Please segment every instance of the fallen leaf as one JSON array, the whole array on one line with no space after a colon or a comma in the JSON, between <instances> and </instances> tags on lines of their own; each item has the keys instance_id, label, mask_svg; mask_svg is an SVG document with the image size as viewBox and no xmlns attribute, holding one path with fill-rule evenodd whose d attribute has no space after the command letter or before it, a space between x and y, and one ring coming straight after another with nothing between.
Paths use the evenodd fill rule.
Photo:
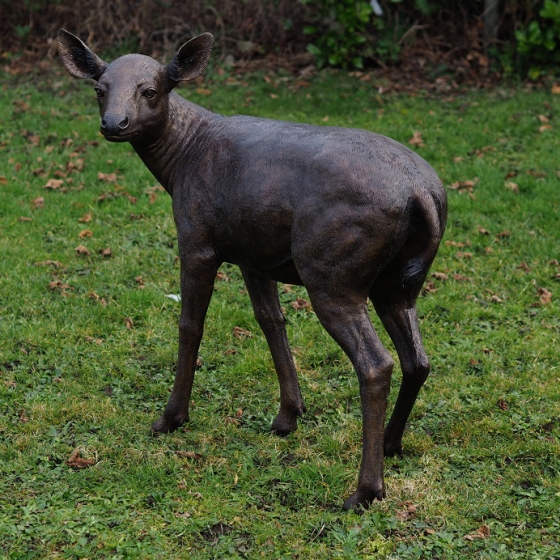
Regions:
<instances>
[{"instance_id":1,"label":"fallen leaf","mask_svg":"<svg viewBox=\"0 0 560 560\"><path fill-rule=\"evenodd\" d=\"M4 176L0 176L0 185L7 185L7 181L8 182L6 177Z\"/></svg>"},{"instance_id":2,"label":"fallen leaf","mask_svg":"<svg viewBox=\"0 0 560 560\"><path fill-rule=\"evenodd\" d=\"M23 216L22 216L18 218L18 221L23 222L28 222L32 221L32 218L27 217Z\"/></svg>"},{"instance_id":3,"label":"fallen leaf","mask_svg":"<svg viewBox=\"0 0 560 560\"><path fill-rule=\"evenodd\" d=\"M297 298L296 300L291 302L291 305L294 310L307 309L311 309L311 303L308 301L302 298Z\"/></svg>"},{"instance_id":4,"label":"fallen leaf","mask_svg":"<svg viewBox=\"0 0 560 560\"><path fill-rule=\"evenodd\" d=\"M470 278L464 275L458 273L454 273L456 274L453 274L453 279L456 281L462 282L463 281L470 281Z\"/></svg>"},{"instance_id":5,"label":"fallen leaf","mask_svg":"<svg viewBox=\"0 0 560 560\"><path fill-rule=\"evenodd\" d=\"M457 252L456 255L457 258L465 259L469 259L472 258L473 254L469 252Z\"/></svg>"},{"instance_id":6,"label":"fallen leaf","mask_svg":"<svg viewBox=\"0 0 560 560\"><path fill-rule=\"evenodd\" d=\"M454 157L453 160L454 163L458 163L462 162L464 158L461 156L456 156L458 157Z\"/></svg>"},{"instance_id":7,"label":"fallen leaf","mask_svg":"<svg viewBox=\"0 0 560 560\"><path fill-rule=\"evenodd\" d=\"M26 413L25 409L22 409L20 413L19 420L23 423L27 423L29 420L28 416L24 413Z\"/></svg>"},{"instance_id":8,"label":"fallen leaf","mask_svg":"<svg viewBox=\"0 0 560 560\"><path fill-rule=\"evenodd\" d=\"M180 512L174 512L174 516L177 518L184 518L186 519L191 517L191 514L188 512L178 513Z\"/></svg>"},{"instance_id":9,"label":"fallen leaf","mask_svg":"<svg viewBox=\"0 0 560 560\"><path fill-rule=\"evenodd\" d=\"M539 297L539 303L542 305L546 305L552 302L552 293L547 289L543 287L539 287L537 290L537 294Z\"/></svg>"},{"instance_id":10,"label":"fallen leaf","mask_svg":"<svg viewBox=\"0 0 560 560\"><path fill-rule=\"evenodd\" d=\"M469 534L464 537L466 541L467 540L471 541L477 539L484 539L489 537L490 535L490 530L488 526L485 524L478 528L476 532Z\"/></svg>"},{"instance_id":11,"label":"fallen leaf","mask_svg":"<svg viewBox=\"0 0 560 560\"><path fill-rule=\"evenodd\" d=\"M201 459L203 455L199 453L192 451L176 451L176 455L182 458L187 458L197 460L197 461Z\"/></svg>"},{"instance_id":12,"label":"fallen leaf","mask_svg":"<svg viewBox=\"0 0 560 560\"><path fill-rule=\"evenodd\" d=\"M279 96L277 94L271 93L270 96L273 99L278 99Z\"/></svg>"},{"instance_id":13,"label":"fallen leaf","mask_svg":"<svg viewBox=\"0 0 560 560\"><path fill-rule=\"evenodd\" d=\"M541 126L540 126L538 130L542 133L544 132L552 129L552 126L549 124L545 124Z\"/></svg>"},{"instance_id":14,"label":"fallen leaf","mask_svg":"<svg viewBox=\"0 0 560 560\"><path fill-rule=\"evenodd\" d=\"M422 290L423 294L428 294L437 292L437 288L434 282L430 281L428 281L425 285Z\"/></svg>"},{"instance_id":15,"label":"fallen leaf","mask_svg":"<svg viewBox=\"0 0 560 560\"><path fill-rule=\"evenodd\" d=\"M46 260L42 261L38 261L34 263L34 266L51 266L55 268L63 268L64 266L61 262L52 260Z\"/></svg>"},{"instance_id":16,"label":"fallen leaf","mask_svg":"<svg viewBox=\"0 0 560 560\"><path fill-rule=\"evenodd\" d=\"M199 95L203 95L208 96L212 94L212 92L210 89L202 88L197 88L196 91Z\"/></svg>"},{"instance_id":17,"label":"fallen leaf","mask_svg":"<svg viewBox=\"0 0 560 560\"><path fill-rule=\"evenodd\" d=\"M408 143L411 145L421 147L425 147L420 131L414 131L413 134L412 138L409 139Z\"/></svg>"},{"instance_id":18,"label":"fallen leaf","mask_svg":"<svg viewBox=\"0 0 560 560\"><path fill-rule=\"evenodd\" d=\"M99 252L104 258L108 258L112 257L112 252L110 248L107 248L99 250Z\"/></svg>"},{"instance_id":19,"label":"fallen leaf","mask_svg":"<svg viewBox=\"0 0 560 560\"><path fill-rule=\"evenodd\" d=\"M218 271L216 275L216 279L222 281L229 281L231 280L224 272L220 271Z\"/></svg>"},{"instance_id":20,"label":"fallen leaf","mask_svg":"<svg viewBox=\"0 0 560 560\"><path fill-rule=\"evenodd\" d=\"M78 254L88 256L90 255L90 251L84 246L83 245L79 245L75 250Z\"/></svg>"},{"instance_id":21,"label":"fallen leaf","mask_svg":"<svg viewBox=\"0 0 560 560\"><path fill-rule=\"evenodd\" d=\"M556 84L554 84L551 89L551 93L555 95L556 95L560 94L560 85Z\"/></svg>"},{"instance_id":22,"label":"fallen leaf","mask_svg":"<svg viewBox=\"0 0 560 560\"><path fill-rule=\"evenodd\" d=\"M128 317L126 317L125 320L126 328L128 329L132 329L134 325L132 318Z\"/></svg>"},{"instance_id":23,"label":"fallen leaf","mask_svg":"<svg viewBox=\"0 0 560 560\"><path fill-rule=\"evenodd\" d=\"M91 230L87 229L83 230L77 235L81 238L93 237L93 233Z\"/></svg>"},{"instance_id":24,"label":"fallen leaf","mask_svg":"<svg viewBox=\"0 0 560 560\"><path fill-rule=\"evenodd\" d=\"M32 200L32 206L35 210L36 209L44 207L44 198L42 197L38 197Z\"/></svg>"},{"instance_id":25,"label":"fallen leaf","mask_svg":"<svg viewBox=\"0 0 560 560\"><path fill-rule=\"evenodd\" d=\"M478 230L478 232L484 235L490 235L490 232L487 230L481 227L479 227Z\"/></svg>"},{"instance_id":26,"label":"fallen leaf","mask_svg":"<svg viewBox=\"0 0 560 560\"><path fill-rule=\"evenodd\" d=\"M52 292L57 290L63 292L68 289L70 289L69 285L59 280L54 280L56 281L51 281L49 284L49 288Z\"/></svg>"},{"instance_id":27,"label":"fallen leaf","mask_svg":"<svg viewBox=\"0 0 560 560\"><path fill-rule=\"evenodd\" d=\"M66 462L66 465L76 468L86 468L92 466L97 462L93 459L88 459L82 458L79 449L75 449Z\"/></svg>"},{"instance_id":28,"label":"fallen leaf","mask_svg":"<svg viewBox=\"0 0 560 560\"><path fill-rule=\"evenodd\" d=\"M523 262L519 264L516 268L525 271L523 272L528 272L530 271L530 267L528 265L524 260Z\"/></svg>"},{"instance_id":29,"label":"fallen leaf","mask_svg":"<svg viewBox=\"0 0 560 560\"><path fill-rule=\"evenodd\" d=\"M446 240L444 245L462 248L466 246L471 246L471 242L468 240L465 242L459 242L452 240Z\"/></svg>"},{"instance_id":30,"label":"fallen leaf","mask_svg":"<svg viewBox=\"0 0 560 560\"><path fill-rule=\"evenodd\" d=\"M440 281L445 281L448 279L448 275L444 273L435 271L430 275Z\"/></svg>"},{"instance_id":31,"label":"fallen leaf","mask_svg":"<svg viewBox=\"0 0 560 560\"><path fill-rule=\"evenodd\" d=\"M492 295L491 300L492 302L497 303L503 303L503 300L496 295Z\"/></svg>"},{"instance_id":32,"label":"fallen leaf","mask_svg":"<svg viewBox=\"0 0 560 560\"><path fill-rule=\"evenodd\" d=\"M78 222L83 223L88 223L92 221L92 214L90 213L86 213L83 217L78 219Z\"/></svg>"},{"instance_id":33,"label":"fallen leaf","mask_svg":"<svg viewBox=\"0 0 560 560\"><path fill-rule=\"evenodd\" d=\"M544 124L549 122L549 118L544 115L540 114L542 115L538 115L538 120L542 123Z\"/></svg>"},{"instance_id":34,"label":"fallen leaf","mask_svg":"<svg viewBox=\"0 0 560 560\"><path fill-rule=\"evenodd\" d=\"M459 181L447 186L448 189L457 190L460 194L467 193L471 194L473 191L476 184L477 180L467 180L463 181Z\"/></svg>"},{"instance_id":35,"label":"fallen leaf","mask_svg":"<svg viewBox=\"0 0 560 560\"><path fill-rule=\"evenodd\" d=\"M417 506L411 502L408 501L403 503L403 509L399 510L396 515L397 519L402 521L406 521L412 519L416 516Z\"/></svg>"},{"instance_id":36,"label":"fallen leaf","mask_svg":"<svg viewBox=\"0 0 560 560\"><path fill-rule=\"evenodd\" d=\"M116 182L117 178L117 177L116 173L111 173L107 174L100 172L98 172L98 180L101 180L107 182Z\"/></svg>"},{"instance_id":37,"label":"fallen leaf","mask_svg":"<svg viewBox=\"0 0 560 560\"><path fill-rule=\"evenodd\" d=\"M505 183L505 187L515 193L518 193L519 191L519 187L517 183L509 181Z\"/></svg>"},{"instance_id":38,"label":"fallen leaf","mask_svg":"<svg viewBox=\"0 0 560 560\"><path fill-rule=\"evenodd\" d=\"M253 336L251 332L250 331L245 329L238 326L235 326L233 330L233 336L239 339L247 338L251 338Z\"/></svg>"},{"instance_id":39,"label":"fallen leaf","mask_svg":"<svg viewBox=\"0 0 560 560\"><path fill-rule=\"evenodd\" d=\"M54 191L55 190L61 188L64 183L65 182L61 179L48 179L46 186L45 184L45 189L50 189Z\"/></svg>"},{"instance_id":40,"label":"fallen leaf","mask_svg":"<svg viewBox=\"0 0 560 560\"><path fill-rule=\"evenodd\" d=\"M500 398L497 402L498 406L501 410L508 410L509 406L507 402L505 400L501 399Z\"/></svg>"},{"instance_id":41,"label":"fallen leaf","mask_svg":"<svg viewBox=\"0 0 560 560\"><path fill-rule=\"evenodd\" d=\"M96 301L102 305L104 308L107 304L107 303L106 299L100 296L96 293L94 292L89 292L88 295L90 298Z\"/></svg>"}]
</instances>

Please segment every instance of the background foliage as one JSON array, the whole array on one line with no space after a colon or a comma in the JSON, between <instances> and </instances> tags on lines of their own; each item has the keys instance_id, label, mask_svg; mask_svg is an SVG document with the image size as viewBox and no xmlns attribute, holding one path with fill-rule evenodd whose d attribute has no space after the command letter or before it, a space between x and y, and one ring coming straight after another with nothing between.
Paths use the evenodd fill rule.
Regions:
<instances>
[{"instance_id":1,"label":"background foliage","mask_svg":"<svg viewBox=\"0 0 560 560\"><path fill-rule=\"evenodd\" d=\"M102 50L133 50L156 56L169 56L180 43L203 30L210 30L215 34L222 61L232 64L265 57L298 57L301 65L313 61L303 55L311 53L316 64L350 68L403 65L412 57L424 59L423 65L452 67L460 60L476 72L486 73L490 70L538 77L560 60L560 0L513 0L498 3L497 17L489 36L484 22L489 0L466 0L462 2L449 2L442 0L381 0L377 2L383 14L375 14L368 0L222 0L183 2L168 0L116 0L84 0L79 3L70 3L59 0L0 0L3 16L0 22L0 45L4 59L23 58L36 60L55 55L53 39L59 27L63 26L85 38L95 47Z\"/></svg>"}]
</instances>

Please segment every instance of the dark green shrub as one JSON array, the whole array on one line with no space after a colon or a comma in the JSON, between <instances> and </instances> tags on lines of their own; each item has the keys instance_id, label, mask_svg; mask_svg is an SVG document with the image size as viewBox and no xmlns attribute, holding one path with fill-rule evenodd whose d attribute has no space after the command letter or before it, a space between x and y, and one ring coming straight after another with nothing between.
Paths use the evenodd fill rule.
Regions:
<instances>
[{"instance_id":1,"label":"dark green shrub","mask_svg":"<svg viewBox=\"0 0 560 560\"><path fill-rule=\"evenodd\" d=\"M540 19L534 19L516 31L515 36L517 43L517 50L523 72L533 79L539 78L544 69L560 63L560 0L545 0L539 12Z\"/></svg>"}]
</instances>

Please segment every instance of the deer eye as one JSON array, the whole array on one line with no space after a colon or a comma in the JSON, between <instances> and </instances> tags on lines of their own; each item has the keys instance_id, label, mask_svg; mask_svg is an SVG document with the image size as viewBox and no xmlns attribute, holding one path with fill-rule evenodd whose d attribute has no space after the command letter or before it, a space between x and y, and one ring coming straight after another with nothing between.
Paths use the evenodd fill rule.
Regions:
<instances>
[{"instance_id":1,"label":"deer eye","mask_svg":"<svg viewBox=\"0 0 560 560\"><path fill-rule=\"evenodd\" d=\"M156 90L152 88L147 88L143 93L144 97L148 99L149 100L151 100L155 98L157 94L157 92Z\"/></svg>"},{"instance_id":2,"label":"deer eye","mask_svg":"<svg viewBox=\"0 0 560 560\"><path fill-rule=\"evenodd\" d=\"M98 99L100 99L104 97L104 92L101 88L97 87L95 87L95 91Z\"/></svg>"}]
</instances>

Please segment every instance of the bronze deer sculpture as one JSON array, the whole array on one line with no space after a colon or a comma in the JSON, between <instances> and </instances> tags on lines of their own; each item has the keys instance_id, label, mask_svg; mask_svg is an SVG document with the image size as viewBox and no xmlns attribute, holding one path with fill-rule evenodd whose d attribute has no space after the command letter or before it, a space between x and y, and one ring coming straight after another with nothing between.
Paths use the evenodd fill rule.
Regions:
<instances>
[{"instance_id":1,"label":"bronze deer sculpture","mask_svg":"<svg viewBox=\"0 0 560 560\"><path fill-rule=\"evenodd\" d=\"M268 342L280 384L280 408L271 428L281 436L294 431L305 409L278 299L277 281L306 286L316 316L350 359L358 375L363 416L363 454L356 491L343 503L346 510L384 498L383 457L401 452L404 425L431 367L421 340L415 303L444 233L447 211L446 192L432 167L418 155L390 138L362 130L291 123L245 116L222 117L190 102L171 91L178 83L198 77L209 62L213 36L206 32L185 43L166 67L149 57L131 53L106 64L75 35L61 29L58 34L59 55L67 71L75 78L95 80L101 119L101 132L108 141L129 142L151 172L171 196L180 252L182 309L179 324L179 351L174 388L162 416L151 427L156 432L171 432L189 419L189 403L200 341L218 267L225 261L239 265L258 321ZM393 360L372 326L367 309L369 297L397 350L404 375L392 417L384 428Z\"/></svg>"}]
</instances>

